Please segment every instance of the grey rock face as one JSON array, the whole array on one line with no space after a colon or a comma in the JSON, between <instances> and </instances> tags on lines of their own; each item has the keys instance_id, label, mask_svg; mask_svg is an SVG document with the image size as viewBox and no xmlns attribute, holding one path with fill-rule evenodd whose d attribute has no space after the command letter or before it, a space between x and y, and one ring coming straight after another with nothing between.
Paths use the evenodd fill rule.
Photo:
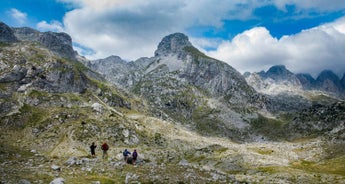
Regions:
<instances>
[{"instance_id":1,"label":"grey rock face","mask_svg":"<svg viewBox=\"0 0 345 184\"><path fill-rule=\"evenodd\" d=\"M57 53L62 57L67 58L74 59L76 54L72 46L72 41L71 37L67 34L65 33L61 33L45 32L40 36L39 41L45 46L51 50Z\"/></svg>"},{"instance_id":2,"label":"grey rock face","mask_svg":"<svg viewBox=\"0 0 345 184\"><path fill-rule=\"evenodd\" d=\"M275 65L277 66L273 66L266 72L260 72L259 75L263 78L265 79L270 78L279 83L282 83L287 82L293 85L301 85L300 82L296 76L283 65Z\"/></svg>"},{"instance_id":3,"label":"grey rock face","mask_svg":"<svg viewBox=\"0 0 345 184\"><path fill-rule=\"evenodd\" d=\"M324 91L335 93L341 93L343 90L340 79L339 80L338 76L331 71L329 70L323 70L319 75L316 80L316 87Z\"/></svg>"},{"instance_id":4,"label":"grey rock face","mask_svg":"<svg viewBox=\"0 0 345 184\"><path fill-rule=\"evenodd\" d=\"M49 49L57 54L61 57L71 59L75 59L76 57L76 53L73 49L72 45L72 41L71 37L67 34L65 33L45 32L43 33L28 27L24 27L22 28L13 28L14 33L17 38L21 41L25 41L38 42Z\"/></svg>"},{"instance_id":5,"label":"grey rock face","mask_svg":"<svg viewBox=\"0 0 345 184\"><path fill-rule=\"evenodd\" d=\"M300 81L297 76L296 76L282 65L278 65L270 68L267 72L263 71L256 73L255 72L251 74L247 75L246 79L248 83L249 84L256 89L256 90L265 94L274 95L278 95L282 93L285 93L294 94L302 88L302 85Z\"/></svg>"},{"instance_id":6,"label":"grey rock face","mask_svg":"<svg viewBox=\"0 0 345 184\"><path fill-rule=\"evenodd\" d=\"M12 43L17 41L17 39L12 29L4 23L2 22L0 22L0 42Z\"/></svg>"},{"instance_id":7,"label":"grey rock face","mask_svg":"<svg viewBox=\"0 0 345 184\"><path fill-rule=\"evenodd\" d=\"M314 88L316 81L310 74L296 74L297 79L298 78L302 85L304 89L305 89L309 90Z\"/></svg>"},{"instance_id":8,"label":"grey rock face","mask_svg":"<svg viewBox=\"0 0 345 184\"><path fill-rule=\"evenodd\" d=\"M343 88L345 91L345 74L344 74L340 82L341 82Z\"/></svg>"},{"instance_id":9,"label":"grey rock face","mask_svg":"<svg viewBox=\"0 0 345 184\"><path fill-rule=\"evenodd\" d=\"M273 79L274 80L285 80L293 76L294 74L288 70L286 68L284 65L275 65L277 66L273 66L262 76L266 78L268 77Z\"/></svg>"},{"instance_id":10,"label":"grey rock face","mask_svg":"<svg viewBox=\"0 0 345 184\"><path fill-rule=\"evenodd\" d=\"M27 27L24 27L20 28L12 28L14 32L14 33L19 40L32 41L38 41L39 37L41 33L38 31L34 29Z\"/></svg>"},{"instance_id":11,"label":"grey rock face","mask_svg":"<svg viewBox=\"0 0 345 184\"><path fill-rule=\"evenodd\" d=\"M27 69L19 66L17 64L11 71L0 76L0 83L4 83L18 81L22 80L26 75L27 73Z\"/></svg>"},{"instance_id":12,"label":"grey rock face","mask_svg":"<svg viewBox=\"0 0 345 184\"><path fill-rule=\"evenodd\" d=\"M85 65L89 67L91 69L100 73L101 74L103 74L106 79L112 83L123 88L127 89L133 86L139 80L141 75L142 75L143 68L147 66L151 61L151 60L147 58L142 58L137 60L139 61L135 62L128 62L121 59L120 57L116 56L111 56L104 59L102 59L86 62Z\"/></svg>"},{"instance_id":13,"label":"grey rock face","mask_svg":"<svg viewBox=\"0 0 345 184\"><path fill-rule=\"evenodd\" d=\"M193 46L192 45L189 41L187 36L182 33L174 33L163 38L163 39L159 44L157 49L155 52L155 56L167 56L167 55L172 53L177 54L181 54L181 53L185 47L189 46Z\"/></svg>"},{"instance_id":14,"label":"grey rock face","mask_svg":"<svg viewBox=\"0 0 345 184\"><path fill-rule=\"evenodd\" d=\"M214 95L226 95L238 91L243 94L250 93L254 93L254 90L246 84L246 82L239 72L225 63L206 56L191 45L187 36L181 33L176 33L164 37L158 46L158 48L155 52L155 57L149 58L142 58L132 62L124 62L121 58L113 56L100 60L93 61L87 64L90 68L104 75L111 82L129 88L135 87L139 82L147 79L152 81L149 77L160 78L164 78L165 75L172 75L179 81L183 81L183 83L190 84L200 87Z\"/></svg>"},{"instance_id":15,"label":"grey rock face","mask_svg":"<svg viewBox=\"0 0 345 184\"><path fill-rule=\"evenodd\" d=\"M344 112L345 108L345 102L337 102L332 104L326 105L316 104L309 108L299 112L294 120L286 125L286 129L291 129L291 136L295 136L299 133L303 135L308 134L324 134L328 132L331 134L335 134L331 137L338 138L343 137L342 133L344 132L344 122L345 116ZM333 131L336 129L341 129L337 131Z\"/></svg>"}]
</instances>

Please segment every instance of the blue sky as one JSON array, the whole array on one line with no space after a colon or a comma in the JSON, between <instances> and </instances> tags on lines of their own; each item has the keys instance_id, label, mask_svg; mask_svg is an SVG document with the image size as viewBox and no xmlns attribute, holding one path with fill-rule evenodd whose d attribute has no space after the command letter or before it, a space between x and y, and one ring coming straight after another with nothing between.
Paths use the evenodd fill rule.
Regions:
<instances>
[{"instance_id":1,"label":"blue sky","mask_svg":"<svg viewBox=\"0 0 345 184\"><path fill-rule=\"evenodd\" d=\"M43 31L62 31L70 34L74 42L74 47L80 54L92 59L102 58L112 55L117 55L127 60L134 60L142 56L151 57L162 37L175 32L182 32L188 35L192 43L198 48L207 54L230 64L241 72L267 70L271 65L282 64L294 72L306 72L311 73L315 76L323 69L333 69L340 77L345 71L345 53L340 47L345 48L345 0L229 0L168 0L164 1L160 0L45 0L0 0L0 20L13 27L20 27L27 26Z\"/></svg>"},{"instance_id":2,"label":"blue sky","mask_svg":"<svg viewBox=\"0 0 345 184\"><path fill-rule=\"evenodd\" d=\"M0 5L1 18L3 22L14 27L28 26L36 28L36 24L44 20L48 21L54 20L62 22L64 14L68 11L72 10L70 6L69 8L66 3L58 2L54 0L1 0ZM13 14L15 14L14 9L24 14L24 17L17 17Z\"/></svg>"}]
</instances>

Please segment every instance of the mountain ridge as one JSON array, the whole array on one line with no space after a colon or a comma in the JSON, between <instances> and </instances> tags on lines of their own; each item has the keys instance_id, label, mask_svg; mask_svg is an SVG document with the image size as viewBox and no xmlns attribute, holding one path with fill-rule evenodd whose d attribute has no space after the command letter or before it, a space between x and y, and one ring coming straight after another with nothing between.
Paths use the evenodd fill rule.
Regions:
<instances>
[{"instance_id":1,"label":"mountain ridge","mask_svg":"<svg viewBox=\"0 0 345 184\"><path fill-rule=\"evenodd\" d=\"M159 43L154 57L148 58L142 58L132 62L126 62L111 60L107 60L107 65L103 66L98 60L91 62L97 65L88 64L86 65L110 78L109 82L122 86L147 100L156 111L155 113L158 117L162 114L173 119L173 121L181 122L202 133L209 134L202 129L206 127L213 127L212 134L218 133L222 135L230 136L234 139L238 139L237 130L248 132L244 127L248 127L250 125L241 117L246 108L261 109L265 110L265 97L256 93L254 89L248 86L242 75L228 64L209 57L204 54L191 45L187 36L181 33L174 33L163 38L161 42ZM248 111L248 116L252 116L255 111ZM246 133L245 137L250 138L250 134ZM104 70L97 70L101 66ZM121 85L118 83L124 81Z\"/></svg>"},{"instance_id":2,"label":"mountain ridge","mask_svg":"<svg viewBox=\"0 0 345 184\"><path fill-rule=\"evenodd\" d=\"M247 73L244 75L249 83L257 90L269 94L270 92L265 90L262 86L268 88L274 87L274 85L282 86L281 90L273 93L275 94L286 91L290 89L297 92L301 90L317 90L336 97L345 98L345 86L341 83L342 79L339 78L333 71L325 69L314 79L310 74L304 73L295 74L290 71L283 65L277 65L271 67L267 72L263 71L251 74ZM250 75L259 75L256 77ZM260 87L256 84L262 85ZM261 83L266 83L264 84L259 84Z\"/></svg>"}]
</instances>

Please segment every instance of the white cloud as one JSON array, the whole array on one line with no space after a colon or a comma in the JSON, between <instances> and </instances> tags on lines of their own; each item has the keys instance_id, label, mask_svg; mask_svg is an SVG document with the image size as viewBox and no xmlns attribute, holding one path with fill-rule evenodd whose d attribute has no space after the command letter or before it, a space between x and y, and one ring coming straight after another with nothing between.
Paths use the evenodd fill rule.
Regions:
<instances>
[{"instance_id":1,"label":"white cloud","mask_svg":"<svg viewBox=\"0 0 345 184\"><path fill-rule=\"evenodd\" d=\"M19 9L12 8L12 9L8 11L8 14L13 18L20 24L24 24L27 19L27 14L18 10Z\"/></svg>"},{"instance_id":2,"label":"white cloud","mask_svg":"<svg viewBox=\"0 0 345 184\"><path fill-rule=\"evenodd\" d=\"M167 35L176 32L185 32L187 28L194 26L210 26L221 27L224 19L230 18L235 16L241 19L244 19L251 14L251 11L256 5L239 0L230 0L215 2L211 0L203 0L205 1L193 0L188 1L180 0L170 1L152 0L148 1L136 0L129 1L125 0L80 0L76 1L66 0L59 0L65 3L72 3L79 8L73 10L65 15L64 20L65 30L72 36L73 40L94 50L95 54L86 56L92 58L106 57L113 54L132 60L142 56L152 56L160 40ZM242 4L248 5L241 7Z\"/></svg>"},{"instance_id":3,"label":"white cloud","mask_svg":"<svg viewBox=\"0 0 345 184\"><path fill-rule=\"evenodd\" d=\"M47 21L42 21L40 22L36 25L36 26L38 30L43 31L47 31L60 32L64 32L64 29L62 23L58 21L52 21L49 23L45 22Z\"/></svg>"},{"instance_id":4,"label":"white cloud","mask_svg":"<svg viewBox=\"0 0 345 184\"><path fill-rule=\"evenodd\" d=\"M230 41L225 41L221 44L219 46L216 51L211 51L206 54L226 62L241 72L249 71L252 72L262 70L267 70L270 66L280 64L286 65L291 71L298 73L302 73L306 72L310 73L314 76L318 75L323 69L330 69L334 71L340 76L345 73L345 54L344 50L345 46L345 17L331 23L322 25L311 29L305 30L295 35L285 36L278 40L270 35L267 29L262 27L257 27L239 34Z\"/></svg>"}]
</instances>

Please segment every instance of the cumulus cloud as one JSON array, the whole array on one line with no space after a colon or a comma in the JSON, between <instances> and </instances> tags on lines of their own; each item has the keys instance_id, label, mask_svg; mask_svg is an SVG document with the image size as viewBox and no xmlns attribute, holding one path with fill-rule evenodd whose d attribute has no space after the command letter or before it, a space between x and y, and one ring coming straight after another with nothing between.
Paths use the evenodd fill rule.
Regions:
<instances>
[{"instance_id":1,"label":"cumulus cloud","mask_svg":"<svg viewBox=\"0 0 345 184\"><path fill-rule=\"evenodd\" d=\"M230 0L220 1L216 3L211 0L203 0L205 1L193 0L188 1L180 0L170 1L152 0L148 1L134 0L130 1L120 0L79 0L75 1L67 0L60 0L61 2L74 4L77 8L67 13L64 18L64 22L65 30L71 35L75 42L88 47L94 50L95 54L86 56L92 58L106 57L112 54L118 55L127 59L135 59L142 56L152 56L160 40L167 35L176 32L185 32L189 27L198 26L206 26L223 27L223 19L230 19L235 17L239 19L244 19L250 15L252 9L260 5L239 0Z\"/></svg>"},{"instance_id":2,"label":"cumulus cloud","mask_svg":"<svg viewBox=\"0 0 345 184\"><path fill-rule=\"evenodd\" d=\"M27 19L27 14L18 10L19 9L12 8L12 9L8 11L8 14L13 18L20 24L24 24Z\"/></svg>"},{"instance_id":3,"label":"cumulus cloud","mask_svg":"<svg viewBox=\"0 0 345 184\"><path fill-rule=\"evenodd\" d=\"M207 52L208 55L224 61L231 65L241 72L249 71L252 72L262 70L267 70L270 66L280 64L286 65L291 71L298 73L311 73L315 78L323 69L330 69L334 71L341 77L345 71L345 54L344 50L345 46L345 17L331 23L325 24L311 29L305 30L295 35L285 36L279 39L272 37L267 29L263 27L257 27L239 34L231 40L222 42L216 50L214 51Z\"/></svg>"},{"instance_id":4,"label":"cumulus cloud","mask_svg":"<svg viewBox=\"0 0 345 184\"><path fill-rule=\"evenodd\" d=\"M95 53L96 54L88 57L94 58L105 57L113 54L118 55L127 59L135 59L142 56L152 56L157 44L162 37L170 33L183 30L183 26L174 18L181 20L182 17L173 13L178 12L181 7L180 3L171 2L160 6L154 3L147 3L142 1L138 4L127 3L129 4L118 4L118 6L110 6L101 10L97 8L87 6L81 9L77 9L66 14L64 20L64 24L67 32L73 36L73 40L96 51Z\"/></svg>"},{"instance_id":5,"label":"cumulus cloud","mask_svg":"<svg viewBox=\"0 0 345 184\"><path fill-rule=\"evenodd\" d=\"M59 32L63 32L64 30L62 23L58 21L52 21L49 23L45 21L40 21L42 22L39 22L36 26L38 30L43 31L48 31Z\"/></svg>"}]
</instances>

